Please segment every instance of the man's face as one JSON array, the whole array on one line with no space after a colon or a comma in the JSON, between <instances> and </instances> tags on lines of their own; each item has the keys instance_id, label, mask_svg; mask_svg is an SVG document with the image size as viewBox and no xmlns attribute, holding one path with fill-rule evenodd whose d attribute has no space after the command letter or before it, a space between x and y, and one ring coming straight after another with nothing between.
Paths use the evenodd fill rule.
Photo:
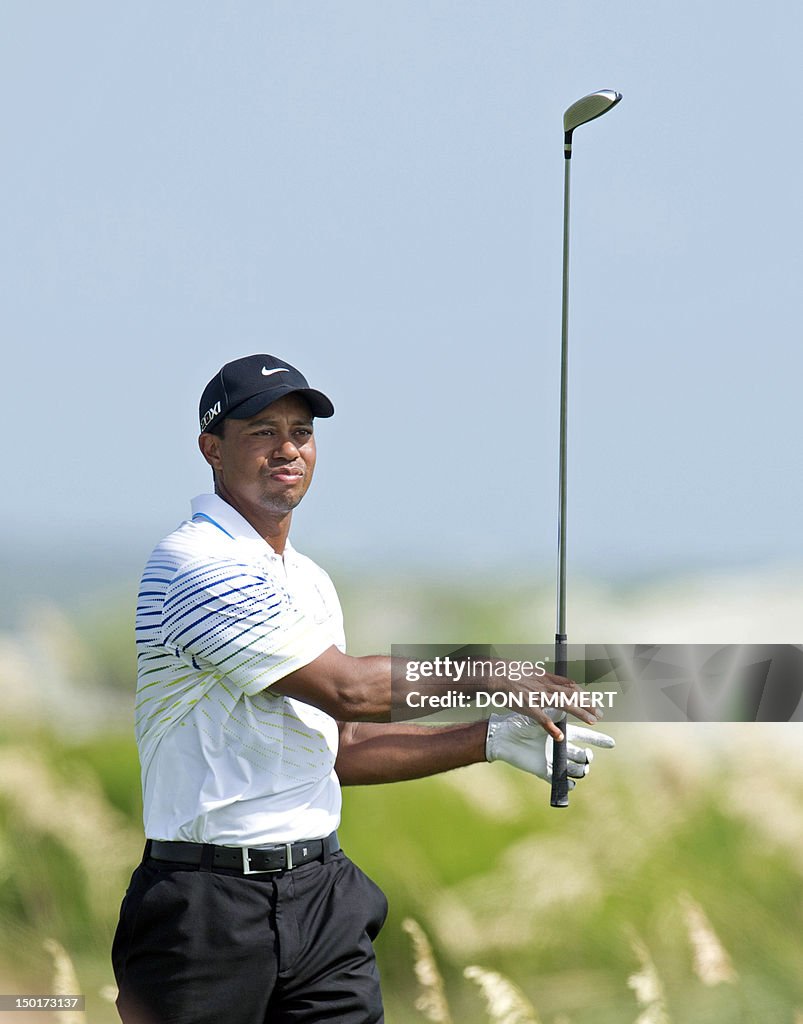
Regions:
<instances>
[{"instance_id":1,"label":"man's face","mask_svg":"<svg viewBox=\"0 0 803 1024\"><path fill-rule=\"evenodd\" d=\"M199 443L204 456L215 472L217 490L222 497L244 514L253 513L286 514L298 505L311 483L316 459L312 414L306 401L299 394L288 394L249 419L226 419L222 437L206 433L201 435Z\"/></svg>"}]
</instances>

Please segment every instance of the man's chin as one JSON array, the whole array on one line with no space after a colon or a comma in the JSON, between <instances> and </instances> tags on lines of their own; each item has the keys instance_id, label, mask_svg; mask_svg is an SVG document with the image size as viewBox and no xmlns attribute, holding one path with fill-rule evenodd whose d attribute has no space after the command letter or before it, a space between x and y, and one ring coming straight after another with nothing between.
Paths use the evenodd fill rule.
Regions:
<instances>
[{"instance_id":1,"label":"man's chin","mask_svg":"<svg viewBox=\"0 0 803 1024\"><path fill-rule=\"evenodd\" d=\"M281 514L286 514L293 511L300 503L303 497L305 492L298 493L286 492L282 494L266 496L260 504L264 511Z\"/></svg>"},{"instance_id":2,"label":"man's chin","mask_svg":"<svg viewBox=\"0 0 803 1024\"><path fill-rule=\"evenodd\" d=\"M219 495L248 519L255 515L281 516L290 514L299 504L304 496L304 493L286 491L279 493L252 495L239 494L218 490Z\"/></svg>"}]
</instances>

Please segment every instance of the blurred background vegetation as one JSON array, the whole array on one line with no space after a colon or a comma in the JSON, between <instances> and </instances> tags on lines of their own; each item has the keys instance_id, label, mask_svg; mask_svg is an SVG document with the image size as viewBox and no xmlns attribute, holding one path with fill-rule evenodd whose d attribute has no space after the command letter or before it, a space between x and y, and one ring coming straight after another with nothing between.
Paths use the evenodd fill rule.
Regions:
<instances>
[{"instance_id":1,"label":"blurred background vegetation","mask_svg":"<svg viewBox=\"0 0 803 1024\"><path fill-rule=\"evenodd\" d=\"M566 813L549 810L547 786L500 765L481 765L417 783L347 790L341 835L344 847L386 890L392 911L378 944L389 1024L436 1021L572 1024L740 1022L799 1024L803 1021L803 749L800 725L610 725L618 750L602 753ZM69 1014L73 1024L115 1021L109 951L120 899L143 846L139 772L131 725L134 683L131 625L133 584L119 593L107 590L8 605L0 645L0 992L52 992L56 942L68 953L87 1004L86 1015ZM788 572L644 581L612 588L588 584L574 588L572 619L576 642L796 642L787 623L801 621L803 589ZM388 650L392 642L496 643L549 640L553 587L469 586L457 579L425 582L400 576L356 579L333 573L343 598L353 653ZM463 972L474 965L502 975L518 987L530 1009L489 1010L477 981ZM429 940L442 987L440 997L422 998L421 950L414 955L410 918Z\"/></svg>"}]
</instances>

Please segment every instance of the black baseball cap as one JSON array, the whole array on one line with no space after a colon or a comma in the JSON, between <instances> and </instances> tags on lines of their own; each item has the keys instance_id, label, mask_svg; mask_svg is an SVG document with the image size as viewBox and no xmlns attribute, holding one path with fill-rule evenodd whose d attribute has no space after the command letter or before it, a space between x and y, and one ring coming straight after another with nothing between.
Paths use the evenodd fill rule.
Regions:
<instances>
[{"instance_id":1,"label":"black baseball cap","mask_svg":"<svg viewBox=\"0 0 803 1024\"><path fill-rule=\"evenodd\" d=\"M305 377L292 365L272 355L259 354L241 358L225 364L204 389L199 406L200 428L202 432L208 431L227 417L245 419L255 415L267 406L290 393L299 393L307 400L314 416L331 417L334 413L333 403L320 391L310 388Z\"/></svg>"}]
</instances>

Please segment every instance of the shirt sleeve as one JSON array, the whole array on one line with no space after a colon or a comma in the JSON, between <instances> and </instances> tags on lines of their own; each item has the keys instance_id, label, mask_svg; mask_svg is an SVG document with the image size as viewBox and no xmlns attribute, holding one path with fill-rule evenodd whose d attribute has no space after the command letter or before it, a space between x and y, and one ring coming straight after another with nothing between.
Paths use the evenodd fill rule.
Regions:
<instances>
[{"instance_id":1,"label":"shirt sleeve","mask_svg":"<svg viewBox=\"0 0 803 1024\"><path fill-rule=\"evenodd\" d=\"M302 609L296 606L280 580L249 565L226 559L184 565L168 586L164 599L161 629L162 642L199 669L213 669L216 675L227 678L248 695L252 696L317 658L331 645L331 639Z\"/></svg>"}]
</instances>

